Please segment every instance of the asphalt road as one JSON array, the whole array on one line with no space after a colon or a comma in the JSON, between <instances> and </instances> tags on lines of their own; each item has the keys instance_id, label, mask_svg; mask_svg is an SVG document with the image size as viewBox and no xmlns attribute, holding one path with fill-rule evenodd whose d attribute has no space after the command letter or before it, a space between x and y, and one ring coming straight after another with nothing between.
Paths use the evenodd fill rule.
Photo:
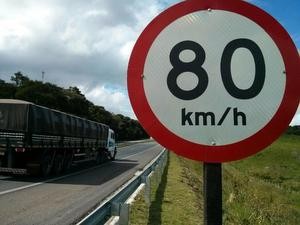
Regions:
<instances>
[{"instance_id":1,"label":"asphalt road","mask_svg":"<svg viewBox=\"0 0 300 225\"><path fill-rule=\"evenodd\" d=\"M91 168L81 168L77 167L73 168L72 172L62 177L56 177L45 180L29 177L18 177L0 176L0 224L5 225L9 224L14 225L47 225L74 224L81 218L124 183L134 176L137 171L140 170L161 152L163 148L155 142L147 142L143 143L138 143L133 145L120 148L117 156L117 160L113 162L108 162L99 166Z\"/></svg>"}]
</instances>

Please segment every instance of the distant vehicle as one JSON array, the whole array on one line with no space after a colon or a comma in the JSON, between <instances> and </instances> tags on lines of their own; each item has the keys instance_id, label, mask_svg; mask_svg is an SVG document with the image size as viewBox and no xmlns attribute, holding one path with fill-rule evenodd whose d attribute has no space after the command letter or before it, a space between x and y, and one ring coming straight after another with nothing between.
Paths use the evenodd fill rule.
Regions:
<instances>
[{"instance_id":1,"label":"distant vehicle","mask_svg":"<svg viewBox=\"0 0 300 225\"><path fill-rule=\"evenodd\" d=\"M117 151L114 131L104 124L92 121L62 112L24 101L11 99L0 99L0 172L19 173L41 174L43 176L47 176L53 173L57 175L69 169L73 162L94 160L98 165L108 159L113 160L116 158Z\"/></svg>"}]
</instances>

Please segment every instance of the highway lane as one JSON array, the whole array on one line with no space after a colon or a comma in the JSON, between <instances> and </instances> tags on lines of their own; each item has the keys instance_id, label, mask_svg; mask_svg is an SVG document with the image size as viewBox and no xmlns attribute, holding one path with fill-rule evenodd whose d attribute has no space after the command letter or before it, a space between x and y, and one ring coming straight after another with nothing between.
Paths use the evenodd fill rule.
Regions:
<instances>
[{"instance_id":1,"label":"highway lane","mask_svg":"<svg viewBox=\"0 0 300 225\"><path fill-rule=\"evenodd\" d=\"M0 175L0 195L5 194L9 192L21 189L28 186L35 186L46 181L50 181L51 182L54 180L60 179L62 177L51 177L46 180L46 179L35 177L31 177L20 175L22 176L13 176L15 177ZM118 148L121 151L118 151L117 159L121 159L130 155L132 155L139 152L144 150L147 145L145 144L140 145L140 143L145 143L143 142L137 142L136 144L133 142L128 144L129 146ZM67 175L61 176L63 177L71 175L74 173L79 172L79 173L86 169L89 170L90 168L95 166L94 162L89 162L85 163L82 163L76 166L73 166ZM134 148L131 148L132 143L135 144ZM152 144L149 145L153 145L153 142Z\"/></svg>"},{"instance_id":2,"label":"highway lane","mask_svg":"<svg viewBox=\"0 0 300 225\"><path fill-rule=\"evenodd\" d=\"M73 224L97 205L110 194L132 177L137 171L142 169L148 163L160 153L163 148L155 142L144 142L121 148L118 153L117 160L113 162L109 162L97 167L86 169L82 171L74 171L74 173L58 178L52 178L46 181L35 178L17 177L13 178L4 176L0 177L0 218L1 224L20 224L24 225L35 224L41 224L45 225L50 224Z\"/></svg>"}]
</instances>

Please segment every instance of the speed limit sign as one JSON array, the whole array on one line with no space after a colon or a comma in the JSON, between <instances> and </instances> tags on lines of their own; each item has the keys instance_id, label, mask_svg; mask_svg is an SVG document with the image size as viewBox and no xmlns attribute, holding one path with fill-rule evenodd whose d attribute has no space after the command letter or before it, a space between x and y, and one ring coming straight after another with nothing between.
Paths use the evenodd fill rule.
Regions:
<instances>
[{"instance_id":1,"label":"speed limit sign","mask_svg":"<svg viewBox=\"0 0 300 225\"><path fill-rule=\"evenodd\" d=\"M182 2L168 9L155 18L145 29L137 41L132 52L128 68L128 88L130 100L137 117L147 132L163 146L183 156L196 160L207 162L222 162L236 160L249 156L263 149L275 140L288 126L299 104L300 65L299 58L296 48L288 34L278 22L264 11L246 2L238 0L209 0L203 1L196 0Z\"/></svg>"}]
</instances>

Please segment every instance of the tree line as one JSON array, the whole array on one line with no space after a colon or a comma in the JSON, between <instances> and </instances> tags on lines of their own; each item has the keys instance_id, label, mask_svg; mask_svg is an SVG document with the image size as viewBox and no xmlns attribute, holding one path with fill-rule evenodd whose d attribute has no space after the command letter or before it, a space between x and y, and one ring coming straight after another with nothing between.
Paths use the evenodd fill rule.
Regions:
<instances>
[{"instance_id":1,"label":"tree line","mask_svg":"<svg viewBox=\"0 0 300 225\"><path fill-rule=\"evenodd\" d=\"M24 75L20 72L16 72L11 78L11 83L0 79L0 98L25 100L43 106L71 114L108 125L116 132L118 141L144 139L149 137L137 120L134 120L121 114L115 114L108 111L102 106L98 106L87 100L86 98L77 87L63 88L49 82L45 83L36 80L32 80L27 76Z\"/></svg>"},{"instance_id":2,"label":"tree line","mask_svg":"<svg viewBox=\"0 0 300 225\"><path fill-rule=\"evenodd\" d=\"M289 126L286 132L288 134L300 135L300 126L298 125L294 125L296 126Z\"/></svg>"}]
</instances>

